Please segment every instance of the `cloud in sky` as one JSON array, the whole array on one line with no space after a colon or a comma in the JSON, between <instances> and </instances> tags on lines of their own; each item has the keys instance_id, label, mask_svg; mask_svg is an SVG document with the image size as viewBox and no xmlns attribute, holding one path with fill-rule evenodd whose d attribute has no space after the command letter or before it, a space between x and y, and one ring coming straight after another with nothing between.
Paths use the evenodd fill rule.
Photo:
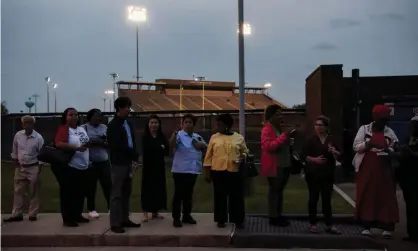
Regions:
<instances>
[{"instance_id":1,"label":"cloud in sky","mask_svg":"<svg viewBox=\"0 0 418 251\"><path fill-rule=\"evenodd\" d=\"M59 86L57 92L59 112L72 105L84 111L94 107L103 108L104 90L111 88L110 72L117 72L123 80L132 80L136 72L135 26L126 20L126 5L139 3L148 9L149 21L140 25L139 34L140 74L146 82L159 78L191 78L193 74L204 76L210 80L238 81L238 54L236 30L237 24L237 2L221 0L156 0L129 1L79 0L67 1L45 0L2 0L2 55L1 95L13 113L24 109L24 102L33 94L39 94L38 111L46 111L46 89L44 78L49 75ZM352 68L360 68L362 75L390 75L417 74L418 56L418 35L416 31L418 20L418 0L360 0L346 1L324 0L261 0L245 2L245 19L253 25L253 35L245 38L246 55L246 81L252 86L261 86L267 81L274 84L268 93L289 106L304 101L305 79L315 68L307 69L307 65L316 66L322 64L343 64L348 76Z\"/></svg>"}]
</instances>

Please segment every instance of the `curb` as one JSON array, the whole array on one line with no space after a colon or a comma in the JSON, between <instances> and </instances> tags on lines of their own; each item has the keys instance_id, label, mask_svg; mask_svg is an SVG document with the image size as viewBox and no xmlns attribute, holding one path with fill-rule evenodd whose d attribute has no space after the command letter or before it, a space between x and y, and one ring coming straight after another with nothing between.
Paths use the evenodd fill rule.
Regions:
<instances>
[{"instance_id":1,"label":"curb","mask_svg":"<svg viewBox=\"0 0 418 251\"><path fill-rule=\"evenodd\" d=\"M108 235L104 234L100 235L84 235L80 234L74 235L41 235L35 236L13 235L2 235L1 237L2 247L76 247L99 246L133 246L142 247L147 246L158 247L229 247L231 242L230 236L220 235L193 236L157 235L130 235L129 233L121 235Z\"/></svg>"}]
</instances>

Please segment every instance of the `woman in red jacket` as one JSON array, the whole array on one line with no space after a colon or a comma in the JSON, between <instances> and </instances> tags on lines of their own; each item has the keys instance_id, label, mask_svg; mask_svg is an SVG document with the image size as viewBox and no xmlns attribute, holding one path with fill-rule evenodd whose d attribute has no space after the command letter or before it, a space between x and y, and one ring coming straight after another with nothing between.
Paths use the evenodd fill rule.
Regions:
<instances>
[{"instance_id":1,"label":"woman in red jacket","mask_svg":"<svg viewBox=\"0 0 418 251\"><path fill-rule=\"evenodd\" d=\"M282 125L283 118L282 116L281 107L277 105L269 105L265 111L265 123L261 135L261 175L267 177L269 185L269 193L268 197L269 209L270 224L283 227L289 225L289 222L282 216L283 204L283 191L288 181L290 173L291 159L290 155L291 135L294 130L283 130Z\"/></svg>"}]
</instances>

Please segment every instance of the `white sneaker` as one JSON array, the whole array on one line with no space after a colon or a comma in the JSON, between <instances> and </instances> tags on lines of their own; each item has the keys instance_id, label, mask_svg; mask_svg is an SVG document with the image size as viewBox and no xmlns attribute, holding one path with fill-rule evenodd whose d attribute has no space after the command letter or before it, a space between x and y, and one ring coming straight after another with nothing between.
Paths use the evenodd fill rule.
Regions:
<instances>
[{"instance_id":1,"label":"white sneaker","mask_svg":"<svg viewBox=\"0 0 418 251\"><path fill-rule=\"evenodd\" d=\"M362 231L361 234L365 236L369 236L369 237L373 236L373 233L368 229L366 229Z\"/></svg>"},{"instance_id":2,"label":"white sneaker","mask_svg":"<svg viewBox=\"0 0 418 251\"><path fill-rule=\"evenodd\" d=\"M91 211L90 213L89 211L88 217L91 218L96 219L94 218L98 218L101 216L96 212L98 211Z\"/></svg>"},{"instance_id":3,"label":"white sneaker","mask_svg":"<svg viewBox=\"0 0 418 251\"><path fill-rule=\"evenodd\" d=\"M389 231L383 231L382 236L384 239L391 239L392 237L392 233Z\"/></svg>"}]
</instances>

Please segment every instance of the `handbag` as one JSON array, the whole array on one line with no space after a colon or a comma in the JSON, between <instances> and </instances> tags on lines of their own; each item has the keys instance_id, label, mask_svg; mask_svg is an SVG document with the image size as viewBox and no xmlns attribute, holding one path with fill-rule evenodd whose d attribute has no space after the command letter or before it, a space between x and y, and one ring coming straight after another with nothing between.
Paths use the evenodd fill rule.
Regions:
<instances>
[{"instance_id":1,"label":"handbag","mask_svg":"<svg viewBox=\"0 0 418 251\"><path fill-rule=\"evenodd\" d=\"M291 160L290 174L295 175L297 175L301 174L302 170L303 169L304 169L306 163L301 160L299 154L295 151L292 149L290 154Z\"/></svg>"},{"instance_id":2,"label":"handbag","mask_svg":"<svg viewBox=\"0 0 418 251\"><path fill-rule=\"evenodd\" d=\"M64 150L56 148L54 144L49 144L51 145L44 145L41 149L38 156L38 160L42 162L48 163L51 165L66 165L70 162L76 152L73 150Z\"/></svg>"},{"instance_id":3,"label":"handbag","mask_svg":"<svg viewBox=\"0 0 418 251\"><path fill-rule=\"evenodd\" d=\"M249 178L253 178L259 175L259 173L256 167L255 162L254 155L248 155L246 162L247 176Z\"/></svg>"}]
</instances>

